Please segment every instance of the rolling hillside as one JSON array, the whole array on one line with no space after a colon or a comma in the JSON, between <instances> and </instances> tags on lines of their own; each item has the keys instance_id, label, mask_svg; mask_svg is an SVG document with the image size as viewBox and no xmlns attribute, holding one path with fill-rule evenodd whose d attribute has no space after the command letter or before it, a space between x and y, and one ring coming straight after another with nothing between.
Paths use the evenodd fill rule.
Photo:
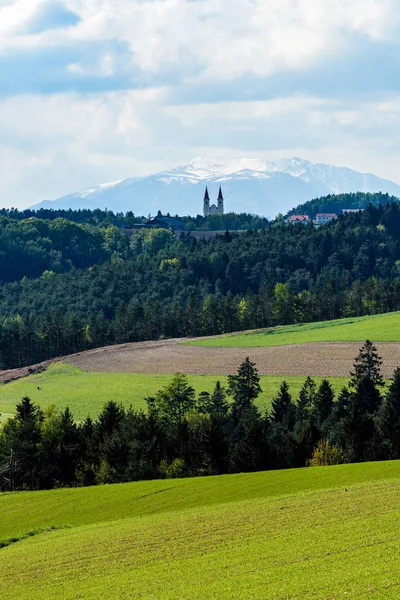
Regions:
<instances>
[{"instance_id":1,"label":"rolling hillside","mask_svg":"<svg viewBox=\"0 0 400 600\"><path fill-rule=\"evenodd\" d=\"M269 329L217 336L185 342L189 345L197 346L234 347L244 348L278 346L298 344L330 342L361 342L371 338L374 342L400 342L400 312L387 313L387 314L341 319L336 320L277 327Z\"/></svg>"},{"instance_id":2,"label":"rolling hillside","mask_svg":"<svg viewBox=\"0 0 400 600\"><path fill-rule=\"evenodd\" d=\"M0 511L9 517L0 523L0 538L4 547L0 550L0 594L2 598L150 598L288 599L379 598L397 598L400 575L396 556L400 548L398 495L400 487L400 462L389 462L183 480L174 480L41 492L0 494Z\"/></svg>"},{"instance_id":3,"label":"rolling hillside","mask_svg":"<svg viewBox=\"0 0 400 600\"><path fill-rule=\"evenodd\" d=\"M385 376L390 377L400 361L400 313L389 314L291 326L213 337L190 341L174 340L117 345L64 357L63 362L50 365L44 372L30 375L0 386L0 414L3 418L14 413L15 406L23 396L28 396L43 408L54 404L59 410L69 406L76 419L82 420L88 416L96 417L108 400L115 400L127 407L131 405L136 409L145 409L146 405L144 399L168 383L175 372L180 371L188 374L190 383L197 392L211 390L218 379L226 385L227 375L235 373L241 361L248 355L255 361L260 372L262 392L256 403L263 410L268 408L283 379L287 379L292 394L296 398L307 374L313 376L317 384L327 375L337 393L347 382L352 365L360 345L368 338L376 342L384 359L383 370Z\"/></svg>"}]
</instances>

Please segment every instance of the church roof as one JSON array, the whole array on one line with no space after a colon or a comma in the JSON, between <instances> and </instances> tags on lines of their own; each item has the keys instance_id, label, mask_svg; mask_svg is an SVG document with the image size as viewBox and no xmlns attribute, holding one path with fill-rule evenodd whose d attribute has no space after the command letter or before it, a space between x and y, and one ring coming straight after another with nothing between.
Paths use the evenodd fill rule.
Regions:
<instances>
[{"instance_id":1,"label":"church roof","mask_svg":"<svg viewBox=\"0 0 400 600\"><path fill-rule=\"evenodd\" d=\"M220 200L224 200L223 199L222 189L220 185L219 190L218 201Z\"/></svg>"},{"instance_id":2,"label":"church roof","mask_svg":"<svg viewBox=\"0 0 400 600\"><path fill-rule=\"evenodd\" d=\"M209 201L210 199L207 185L206 188L205 193L204 200L208 200Z\"/></svg>"}]
</instances>

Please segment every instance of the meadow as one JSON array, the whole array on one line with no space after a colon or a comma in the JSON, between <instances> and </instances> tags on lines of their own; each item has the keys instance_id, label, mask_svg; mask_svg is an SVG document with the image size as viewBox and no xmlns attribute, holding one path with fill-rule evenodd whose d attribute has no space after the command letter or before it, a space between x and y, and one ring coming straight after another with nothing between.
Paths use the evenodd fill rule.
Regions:
<instances>
[{"instance_id":1,"label":"meadow","mask_svg":"<svg viewBox=\"0 0 400 600\"><path fill-rule=\"evenodd\" d=\"M49 366L48 370L5 384L0 384L0 412L2 418L14 414L16 405L24 396L28 396L37 404L43 408L53 405L60 410L68 406L77 420L82 420L89 416L95 419L107 401L114 400L127 408L131 406L135 409L146 409L145 398L153 395L172 380L173 375L127 373L87 372L69 364L57 363ZM256 403L263 410L269 408L273 397L277 392L284 378L288 383L295 398L304 383L305 377L293 376L261 376L262 393ZM189 375L188 380L197 392L206 391L211 392L217 380L226 386L228 378L224 375ZM348 378L336 377L330 380L336 392L348 382ZM316 384L321 381L322 377L315 377Z\"/></svg>"},{"instance_id":2,"label":"meadow","mask_svg":"<svg viewBox=\"0 0 400 600\"><path fill-rule=\"evenodd\" d=\"M277 346L321 342L363 342L367 339L377 342L400 342L400 312L387 313L387 314L309 323L278 327L262 330L223 335L186 342L185 344L197 346L226 347L239 347L243 348Z\"/></svg>"},{"instance_id":3,"label":"meadow","mask_svg":"<svg viewBox=\"0 0 400 600\"><path fill-rule=\"evenodd\" d=\"M5 599L90 598L224 599L319 600L374 598L399 598L400 569L397 557L400 549L399 522L400 461L383 462L193 479L157 481L74 489L0 494L0 512L8 517L0 521L0 538L6 545L0 551L0 597Z\"/></svg>"}]
</instances>

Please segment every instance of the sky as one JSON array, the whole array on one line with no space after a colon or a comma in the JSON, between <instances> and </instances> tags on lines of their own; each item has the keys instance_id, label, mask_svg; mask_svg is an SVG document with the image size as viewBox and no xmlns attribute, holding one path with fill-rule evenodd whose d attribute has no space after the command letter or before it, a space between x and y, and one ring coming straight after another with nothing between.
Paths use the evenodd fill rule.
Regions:
<instances>
[{"instance_id":1,"label":"sky","mask_svg":"<svg viewBox=\"0 0 400 600\"><path fill-rule=\"evenodd\" d=\"M250 157L269 159L297 156L318 162L346 166L400 182L400 2L391 0L0 0L0 205L23 207L103 182L145 175L188 162L196 156Z\"/></svg>"}]
</instances>

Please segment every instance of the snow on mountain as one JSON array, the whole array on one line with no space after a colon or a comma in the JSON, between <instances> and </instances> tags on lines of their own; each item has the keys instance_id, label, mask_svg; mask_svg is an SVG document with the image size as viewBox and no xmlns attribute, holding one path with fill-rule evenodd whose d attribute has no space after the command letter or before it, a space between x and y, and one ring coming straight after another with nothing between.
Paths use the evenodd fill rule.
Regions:
<instances>
[{"instance_id":1,"label":"snow on mountain","mask_svg":"<svg viewBox=\"0 0 400 600\"><path fill-rule=\"evenodd\" d=\"M132 211L137 215L156 214L159 209L164 213L187 215L202 214L202 203L205 185L208 185L212 201L216 200L219 185L222 185L226 211L249 212L272 217L279 212L284 213L300 203L325 195L349 192L385 192L400 197L400 185L373 175L360 173L348 168L315 163L299 158L281 159L271 162L260 159L214 159L196 158L186 165L142 178L131 178L92 187L64 196L53 201L44 201L31 208L107 208L114 211Z\"/></svg>"}]
</instances>

